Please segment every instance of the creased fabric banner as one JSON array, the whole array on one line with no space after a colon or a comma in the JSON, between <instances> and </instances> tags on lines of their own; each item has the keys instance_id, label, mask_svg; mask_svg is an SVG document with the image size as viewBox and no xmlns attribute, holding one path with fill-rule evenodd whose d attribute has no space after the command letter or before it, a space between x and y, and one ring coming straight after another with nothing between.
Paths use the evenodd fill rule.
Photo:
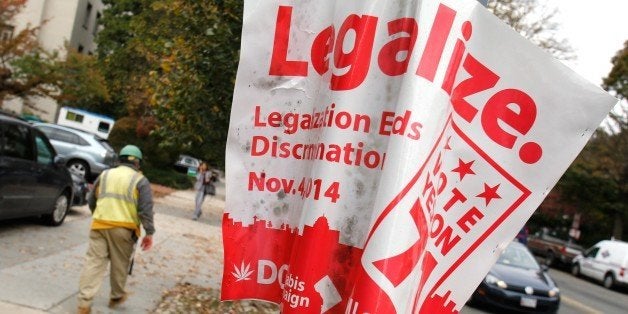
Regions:
<instances>
[{"instance_id":1,"label":"creased fabric banner","mask_svg":"<svg viewBox=\"0 0 628 314\"><path fill-rule=\"evenodd\" d=\"M283 313L457 313L500 254L562 175L617 100L583 79L514 32L475 1L331 0L245 0L241 55L234 96L227 148L227 203L223 219L224 261L222 300L257 299L281 303Z\"/></svg>"}]
</instances>

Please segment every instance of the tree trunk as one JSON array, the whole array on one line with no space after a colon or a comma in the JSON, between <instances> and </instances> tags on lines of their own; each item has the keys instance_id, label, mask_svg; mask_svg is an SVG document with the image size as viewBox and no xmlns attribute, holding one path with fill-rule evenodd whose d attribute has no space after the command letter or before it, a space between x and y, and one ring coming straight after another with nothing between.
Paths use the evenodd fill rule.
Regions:
<instances>
[{"instance_id":1,"label":"tree trunk","mask_svg":"<svg viewBox=\"0 0 628 314\"><path fill-rule=\"evenodd\" d=\"M623 239L622 238L623 232L623 214L621 211L617 210L616 209L615 214L613 228L613 238L619 240Z\"/></svg>"}]
</instances>

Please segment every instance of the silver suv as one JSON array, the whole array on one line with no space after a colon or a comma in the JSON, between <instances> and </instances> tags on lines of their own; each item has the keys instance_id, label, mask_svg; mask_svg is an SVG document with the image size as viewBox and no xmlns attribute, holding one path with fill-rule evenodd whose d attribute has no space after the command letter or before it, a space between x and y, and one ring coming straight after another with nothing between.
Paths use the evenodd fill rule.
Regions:
<instances>
[{"instance_id":1,"label":"silver suv","mask_svg":"<svg viewBox=\"0 0 628 314\"><path fill-rule=\"evenodd\" d=\"M75 129L54 124L44 123L34 123L34 126L46 134L58 154L64 157L67 161L66 165L70 171L89 180L94 178L99 175L102 171L114 166L117 158L115 152L105 139L89 133Z\"/></svg>"}]
</instances>

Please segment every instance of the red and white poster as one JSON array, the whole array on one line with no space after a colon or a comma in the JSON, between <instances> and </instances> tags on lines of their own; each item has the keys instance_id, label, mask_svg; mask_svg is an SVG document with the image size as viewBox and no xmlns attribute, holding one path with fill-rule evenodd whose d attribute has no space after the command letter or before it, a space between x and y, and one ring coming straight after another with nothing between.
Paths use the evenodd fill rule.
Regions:
<instances>
[{"instance_id":1,"label":"red and white poster","mask_svg":"<svg viewBox=\"0 0 628 314\"><path fill-rule=\"evenodd\" d=\"M227 202L222 224L225 253L222 300L255 299L281 303L283 313L458 313L506 245L511 241L577 155L616 100L525 40L474 0L425 1L413 0L299 0L245 0L241 54L233 103L227 149Z\"/></svg>"}]
</instances>

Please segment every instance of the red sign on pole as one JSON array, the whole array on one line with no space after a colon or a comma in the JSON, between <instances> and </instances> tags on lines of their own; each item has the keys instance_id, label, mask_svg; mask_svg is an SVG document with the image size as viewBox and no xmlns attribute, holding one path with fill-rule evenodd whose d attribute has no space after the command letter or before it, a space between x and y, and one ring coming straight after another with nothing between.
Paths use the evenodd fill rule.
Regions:
<instances>
[{"instance_id":1,"label":"red sign on pole","mask_svg":"<svg viewBox=\"0 0 628 314\"><path fill-rule=\"evenodd\" d=\"M259 1L245 0L242 46L227 147L227 202L223 222L225 261L222 288L222 300L259 299L281 304L283 313L457 313L489 269L563 173L616 100L575 75L500 22L475 1Z\"/></svg>"}]
</instances>

